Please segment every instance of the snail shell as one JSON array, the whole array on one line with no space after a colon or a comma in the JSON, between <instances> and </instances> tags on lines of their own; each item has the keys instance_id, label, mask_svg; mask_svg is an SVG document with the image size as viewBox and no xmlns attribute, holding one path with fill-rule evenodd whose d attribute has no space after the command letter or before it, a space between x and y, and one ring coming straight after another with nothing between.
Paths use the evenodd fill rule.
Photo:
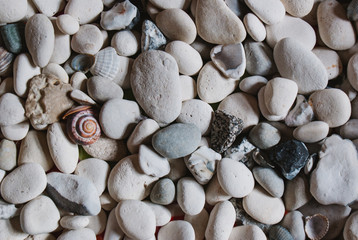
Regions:
<instances>
[{"instance_id":1,"label":"snail shell","mask_svg":"<svg viewBox=\"0 0 358 240\"><path fill-rule=\"evenodd\" d=\"M319 240L323 238L326 234L328 232L329 226L329 221L327 217L321 214L315 214L315 215L307 217L306 218L305 231L307 235L308 238L312 240Z\"/></svg>"},{"instance_id":2,"label":"snail shell","mask_svg":"<svg viewBox=\"0 0 358 240\"><path fill-rule=\"evenodd\" d=\"M101 134L101 132L99 124L95 117L95 112L91 106L80 106L70 110L64 115L63 119L67 118L67 122L66 126L68 135L72 141L78 144L83 145L87 145L92 144L98 140Z\"/></svg>"}]
</instances>

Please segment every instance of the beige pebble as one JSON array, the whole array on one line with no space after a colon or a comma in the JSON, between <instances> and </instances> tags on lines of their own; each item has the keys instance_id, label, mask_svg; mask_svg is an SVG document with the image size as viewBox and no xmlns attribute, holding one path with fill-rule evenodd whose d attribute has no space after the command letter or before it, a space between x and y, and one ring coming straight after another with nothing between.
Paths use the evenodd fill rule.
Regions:
<instances>
[{"instance_id":1,"label":"beige pebble","mask_svg":"<svg viewBox=\"0 0 358 240\"><path fill-rule=\"evenodd\" d=\"M206 202L211 205L213 206L219 202L228 200L232 197L224 191L221 186L218 180L217 175L214 175L207 187L206 190L205 195L206 193Z\"/></svg>"},{"instance_id":2,"label":"beige pebble","mask_svg":"<svg viewBox=\"0 0 358 240\"><path fill-rule=\"evenodd\" d=\"M34 4L41 14L42 13L46 15L46 16L51 17L53 16L60 11L65 7L65 2L62 0L54 0L50 1L42 0L32 0Z\"/></svg>"},{"instance_id":3,"label":"beige pebble","mask_svg":"<svg viewBox=\"0 0 358 240\"><path fill-rule=\"evenodd\" d=\"M349 60L347 68L347 75L349 82L354 89L357 90L358 88L358 53L357 53L353 55Z\"/></svg>"},{"instance_id":4,"label":"beige pebble","mask_svg":"<svg viewBox=\"0 0 358 240\"><path fill-rule=\"evenodd\" d=\"M245 240L250 239L261 240L265 240L267 239L265 234L258 226L254 225L245 225L243 226L238 226L234 227L230 235L229 240Z\"/></svg>"},{"instance_id":5,"label":"beige pebble","mask_svg":"<svg viewBox=\"0 0 358 240\"><path fill-rule=\"evenodd\" d=\"M209 218L209 214L205 208L198 214L196 215L191 215L185 214L184 219L185 221L189 222L192 226L195 232L195 239L204 239L205 235L205 232Z\"/></svg>"},{"instance_id":6,"label":"beige pebble","mask_svg":"<svg viewBox=\"0 0 358 240\"><path fill-rule=\"evenodd\" d=\"M358 137L358 119L350 119L349 121L342 126L340 128L340 135L343 137L341 138L353 139L357 139Z\"/></svg>"},{"instance_id":7,"label":"beige pebble","mask_svg":"<svg viewBox=\"0 0 358 240\"><path fill-rule=\"evenodd\" d=\"M73 88L76 89L80 90L86 93L87 91L87 77L84 73L80 72L76 72L71 76L70 81L70 83Z\"/></svg>"},{"instance_id":8,"label":"beige pebble","mask_svg":"<svg viewBox=\"0 0 358 240\"><path fill-rule=\"evenodd\" d=\"M328 48L322 47L317 47L312 50L312 51L322 62L326 68L328 75L328 81L337 77L342 73L343 67L341 60L337 52ZM348 75L349 77L349 72Z\"/></svg>"},{"instance_id":9,"label":"beige pebble","mask_svg":"<svg viewBox=\"0 0 358 240\"><path fill-rule=\"evenodd\" d=\"M288 13L293 16L301 18L301 17L305 16L312 10L314 2L318 2L317 1L311 0L302 0L298 1L294 0L282 0L282 2L287 12Z\"/></svg>"},{"instance_id":10,"label":"beige pebble","mask_svg":"<svg viewBox=\"0 0 358 240\"><path fill-rule=\"evenodd\" d=\"M246 14L243 20L243 22L246 28L247 33L252 37L255 41L260 42L266 39L266 30L264 25L257 16L252 13L247 13L249 14Z\"/></svg>"},{"instance_id":11,"label":"beige pebble","mask_svg":"<svg viewBox=\"0 0 358 240\"><path fill-rule=\"evenodd\" d=\"M68 14L63 14L59 16L58 16L56 20L57 27L65 34L72 35L76 33L79 30L80 26L78 22L75 18Z\"/></svg>"},{"instance_id":12,"label":"beige pebble","mask_svg":"<svg viewBox=\"0 0 358 240\"><path fill-rule=\"evenodd\" d=\"M27 9L27 0L11 1L5 0L1 0L0 5L1 5L0 14L0 24L16 22L20 20L26 15Z\"/></svg>"},{"instance_id":13,"label":"beige pebble","mask_svg":"<svg viewBox=\"0 0 358 240\"><path fill-rule=\"evenodd\" d=\"M139 149L140 144L150 144L152 135L158 130L160 129L159 125L158 124L155 120L151 119L145 119L138 123L128 139L127 144L128 150L133 154L138 153Z\"/></svg>"},{"instance_id":14,"label":"beige pebble","mask_svg":"<svg viewBox=\"0 0 358 240\"><path fill-rule=\"evenodd\" d=\"M84 24L86 25L82 25L77 33L73 35L71 42L71 46L72 50L78 53L85 54L89 54L93 55L97 53L101 48L103 43L103 37L101 32L97 26L90 24Z\"/></svg>"},{"instance_id":15,"label":"beige pebble","mask_svg":"<svg viewBox=\"0 0 358 240\"><path fill-rule=\"evenodd\" d=\"M42 69L42 74L47 74L47 75L51 74L55 76L63 82L65 83L69 83L69 77L67 73L66 72L63 67L58 64L54 63L49 63L47 66Z\"/></svg>"},{"instance_id":16,"label":"beige pebble","mask_svg":"<svg viewBox=\"0 0 358 240\"><path fill-rule=\"evenodd\" d=\"M180 75L179 77L180 81L182 97L182 101L193 99L197 96L197 87L196 82L192 77L184 75Z\"/></svg>"},{"instance_id":17,"label":"beige pebble","mask_svg":"<svg viewBox=\"0 0 358 240\"><path fill-rule=\"evenodd\" d=\"M312 143L317 142L323 139L328 135L329 131L329 125L326 123L322 121L314 121L298 127L294 130L293 135L296 139L306 143Z\"/></svg>"},{"instance_id":18,"label":"beige pebble","mask_svg":"<svg viewBox=\"0 0 358 240\"><path fill-rule=\"evenodd\" d=\"M164 0L150 0L149 2L160 9L166 9L177 8L184 9L185 5L187 8L188 4L189 3L186 3L191 1L185 0L170 1Z\"/></svg>"},{"instance_id":19,"label":"beige pebble","mask_svg":"<svg viewBox=\"0 0 358 240\"><path fill-rule=\"evenodd\" d=\"M127 30L123 30L118 32L114 34L111 41L111 45L116 51L118 55L123 56L131 56L137 53L140 48L140 34L137 32Z\"/></svg>"},{"instance_id":20,"label":"beige pebble","mask_svg":"<svg viewBox=\"0 0 358 240\"><path fill-rule=\"evenodd\" d=\"M51 19L51 21L53 25L55 33L55 44L53 52L50 61L50 63L54 63L61 64L65 63L70 57L72 52L71 49L70 39L70 35L64 33L60 31L56 23L56 19Z\"/></svg>"},{"instance_id":21,"label":"beige pebble","mask_svg":"<svg viewBox=\"0 0 358 240\"><path fill-rule=\"evenodd\" d=\"M246 5L265 23L269 25L274 24L279 22L284 18L285 14L285 8L281 1L279 0L268 0L264 1L258 0L245 0Z\"/></svg>"},{"instance_id":22,"label":"beige pebble","mask_svg":"<svg viewBox=\"0 0 358 240\"><path fill-rule=\"evenodd\" d=\"M89 23L94 21L100 14L103 10L103 4L102 0L69 0L65 8L64 13L70 15L74 18L78 20L81 25Z\"/></svg>"}]
</instances>

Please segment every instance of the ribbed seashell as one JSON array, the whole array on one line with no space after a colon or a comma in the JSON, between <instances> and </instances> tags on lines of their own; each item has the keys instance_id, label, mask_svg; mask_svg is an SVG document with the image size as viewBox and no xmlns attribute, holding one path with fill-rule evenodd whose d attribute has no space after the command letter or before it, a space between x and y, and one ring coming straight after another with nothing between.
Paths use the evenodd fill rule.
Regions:
<instances>
[{"instance_id":1,"label":"ribbed seashell","mask_svg":"<svg viewBox=\"0 0 358 240\"><path fill-rule=\"evenodd\" d=\"M269 231L269 240L294 240L294 239L290 232L285 228L279 225L275 225L271 227Z\"/></svg>"},{"instance_id":2,"label":"ribbed seashell","mask_svg":"<svg viewBox=\"0 0 358 240\"><path fill-rule=\"evenodd\" d=\"M5 76L10 72L12 68L12 64L15 57L15 55L14 54L9 52L4 48L1 45L0 47L0 76Z\"/></svg>"},{"instance_id":3,"label":"ribbed seashell","mask_svg":"<svg viewBox=\"0 0 358 240\"><path fill-rule=\"evenodd\" d=\"M87 73L92 66L93 66L94 62L95 61L94 56L86 54L80 54L73 57L73 59L71 61L71 66L75 71L79 71L85 73Z\"/></svg>"},{"instance_id":4,"label":"ribbed seashell","mask_svg":"<svg viewBox=\"0 0 358 240\"><path fill-rule=\"evenodd\" d=\"M321 214L316 214L312 216L310 216L305 218L306 223L305 224L305 231L308 238L312 240L319 240L323 238L326 234L328 232L329 226L329 221L327 217Z\"/></svg>"},{"instance_id":5,"label":"ribbed seashell","mask_svg":"<svg viewBox=\"0 0 358 240\"><path fill-rule=\"evenodd\" d=\"M97 141L101 134L100 126L95 116L95 112L91 106L80 106L69 110L64 116L67 120L66 128L69 138L74 142L81 145L88 145L93 143Z\"/></svg>"},{"instance_id":6,"label":"ribbed seashell","mask_svg":"<svg viewBox=\"0 0 358 240\"><path fill-rule=\"evenodd\" d=\"M24 32L25 26L23 23L19 22L20 23L13 23L4 25L0 27L0 33L4 44L7 50L12 53L17 54L25 50L25 34Z\"/></svg>"},{"instance_id":7,"label":"ribbed seashell","mask_svg":"<svg viewBox=\"0 0 358 240\"><path fill-rule=\"evenodd\" d=\"M120 58L117 54L115 49L112 47L108 47L104 49L103 49L96 54L95 57L95 62L91 68L90 67L90 71L93 75L97 76L100 76L113 80L117 73L118 73L120 65Z\"/></svg>"}]
</instances>

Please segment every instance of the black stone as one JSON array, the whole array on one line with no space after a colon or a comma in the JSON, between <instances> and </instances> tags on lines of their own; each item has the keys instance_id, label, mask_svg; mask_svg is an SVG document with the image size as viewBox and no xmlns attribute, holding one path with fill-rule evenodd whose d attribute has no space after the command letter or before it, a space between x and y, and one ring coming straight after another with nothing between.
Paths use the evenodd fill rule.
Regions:
<instances>
[{"instance_id":1,"label":"black stone","mask_svg":"<svg viewBox=\"0 0 358 240\"><path fill-rule=\"evenodd\" d=\"M293 179L305 165L308 161L309 153L307 148L303 142L295 140L291 140L284 142L277 145L268 150L269 162L278 167L281 171L284 177L289 180Z\"/></svg>"}]
</instances>

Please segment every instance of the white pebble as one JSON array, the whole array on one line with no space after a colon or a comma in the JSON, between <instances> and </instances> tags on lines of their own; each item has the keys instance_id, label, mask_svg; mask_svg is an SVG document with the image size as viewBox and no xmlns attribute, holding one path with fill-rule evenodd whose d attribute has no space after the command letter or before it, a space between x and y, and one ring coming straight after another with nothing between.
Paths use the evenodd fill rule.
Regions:
<instances>
[{"instance_id":1,"label":"white pebble","mask_svg":"<svg viewBox=\"0 0 358 240\"><path fill-rule=\"evenodd\" d=\"M197 183L195 179L190 177L184 177L179 180L177 184L177 201L183 211L187 214L191 215L195 215L200 213L204 207L205 203L205 193L203 187L198 183Z\"/></svg>"},{"instance_id":2,"label":"white pebble","mask_svg":"<svg viewBox=\"0 0 358 240\"><path fill-rule=\"evenodd\" d=\"M296 139L306 143L312 143L317 142L323 139L328 135L329 131L329 126L326 122L320 121L314 121L298 127L294 130L293 135Z\"/></svg>"},{"instance_id":3,"label":"white pebble","mask_svg":"<svg viewBox=\"0 0 358 240\"><path fill-rule=\"evenodd\" d=\"M197 96L197 87L196 82L192 77L184 75L180 75L179 77L181 88L182 101L193 99Z\"/></svg>"},{"instance_id":4,"label":"white pebble","mask_svg":"<svg viewBox=\"0 0 358 240\"><path fill-rule=\"evenodd\" d=\"M136 32L127 30L123 30L118 32L114 34L111 41L111 45L116 51L118 55L123 56L131 56L137 53L140 48L140 42L139 44L140 39L140 35Z\"/></svg>"},{"instance_id":5,"label":"white pebble","mask_svg":"<svg viewBox=\"0 0 358 240\"><path fill-rule=\"evenodd\" d=\"M257 16L251 13L247 13L249 14L246 14L243 20L243 22L245 26L248 33L255 41L260 42L266 39L266 30L264 25Z\"/></svg>"},{"instance_id":6,"label":"white pebble","mask_svg":"<svg viewBox=\"0 0 358 240\"><path fill-rule=\"evenodd\" d=\"M61 15L57 17L56 22L57 26L61 32L62 31L65 34L72 35L76 33L79 29L80 27L78 22L75 18L68 14L61 14Z\"/></svg>"},{"instance_id":7,"label":"white pebble","mask_svg":"<svg viewBox=\"0 0 358 240\"><path fill-rule=\"evenodd\" d=\"M166 240L172 238L174 235L176 240L195 240L195 233L193 228L189 222L181 220L177 220L169 223L161 228L158 233L158 240Z\"/></svg>"}]
</instances>

